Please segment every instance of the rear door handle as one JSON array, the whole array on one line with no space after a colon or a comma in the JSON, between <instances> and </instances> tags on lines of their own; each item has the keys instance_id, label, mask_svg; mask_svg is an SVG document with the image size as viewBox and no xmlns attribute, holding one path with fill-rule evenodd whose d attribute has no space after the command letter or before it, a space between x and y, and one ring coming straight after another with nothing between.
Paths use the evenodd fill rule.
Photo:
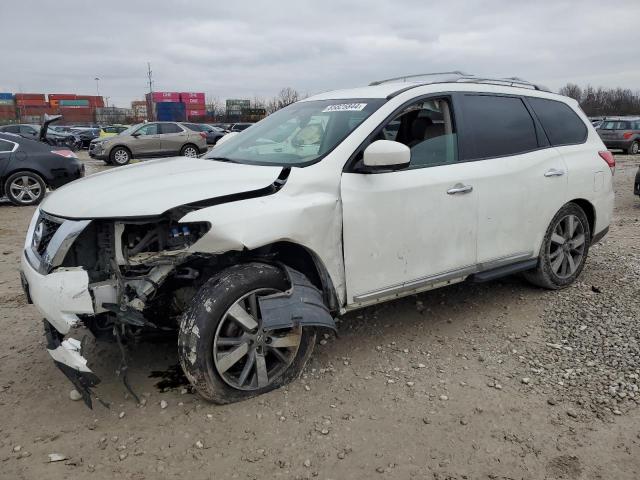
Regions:
<instances>
[{"instance_id":1,"label":"rear door handle","mask_svg":"<svg viewBox=\"0 0 640 480\"><path fill-rule=\"evenodd\" d=\"M557 169L553 168L551 168L544 173L544 176L547 177L562 176L565 174L564 170Z\"/></svg>"},{"instance_id":2,"label":"rear door handle","mask_svg":"<svg viewBox=\"0 0 640 480\"><path fill-rule=\"evenodd\" d=\"M451 195L458 194L463 194L471 192L474 188L470 185L464 185L460 183L456 183L451 189L447 190L447 194Z\"/></svg>"}]
</instances>

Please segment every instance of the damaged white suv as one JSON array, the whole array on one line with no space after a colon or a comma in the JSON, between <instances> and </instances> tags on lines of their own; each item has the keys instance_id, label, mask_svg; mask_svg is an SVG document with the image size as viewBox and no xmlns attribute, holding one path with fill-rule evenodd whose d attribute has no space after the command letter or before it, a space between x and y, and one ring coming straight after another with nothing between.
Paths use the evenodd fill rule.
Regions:
<instances>
[{"instance_id":1,"label":"damaged white suv","mask_svg":"<svg viewBox=\"0 0 640 480\"><path fill-rule=\"evenodd\" d=\"M179 358L188 379L202 396L217 403L234 402L281 386L297 376L312 352L318 329L335 329L334 317L351 310L465 280L484 281L519 271L539 286L555 289L570 285L583 269L590 245L606 235L612 213L614 160L575 101L517 79L483 79L456 73L379 81L367 87L324 93L293 104L222 143L203 158L174 158L147 162L93 175L68 185L47 197L31 220L22 261L22 279L27 296L44 317L50 355L91 405L92 389L99 381L89 368L79 341L66 337L75 327L87 327L98 338L125 343L161 333L176 335Z\"/></svg>"}]
</instances>

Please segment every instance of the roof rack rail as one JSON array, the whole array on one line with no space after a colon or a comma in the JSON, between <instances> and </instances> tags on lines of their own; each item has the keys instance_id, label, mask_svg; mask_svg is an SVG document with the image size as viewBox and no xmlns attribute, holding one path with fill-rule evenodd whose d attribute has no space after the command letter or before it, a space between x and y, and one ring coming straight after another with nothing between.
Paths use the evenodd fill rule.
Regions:
<instances>
[{"instance_id":1,"label":"roof rack rail","mask_svg":"<svg viewBox=\"0 0 640 480\"><path fill-rule=\"evenodd\" d=\"M437 76L449 76L453 78L446 80L449 81L455 81L455 79L463 77L467 77L471 76L460 71L452 71L450 72L440 72L419 74L415 74L397 77L376 81L371 82L368 86L373 86L380 85L386 83L392 83L400 81L406 82L410 79L414 79L422 77Z\"/></svg>"},{"instance_id":2,"label":"roof rack rail","mask_svg":"<svg viewBox=\"0 0 640 480\"><path fill-rule=\"evenodd\" d=\"M480 77L468 74L458 71L431 73L402 76L373 82L368 85L372 86L386 83L409 82L415 83L416 86L439 83L474 83L499 85L530 89L550 92L548 88L522 79L518 77L495 78L487 77ZM442 78L434 78L429 81L416 81L416 79L423 77L438 77Z\"/></svg>"}]
</instances>

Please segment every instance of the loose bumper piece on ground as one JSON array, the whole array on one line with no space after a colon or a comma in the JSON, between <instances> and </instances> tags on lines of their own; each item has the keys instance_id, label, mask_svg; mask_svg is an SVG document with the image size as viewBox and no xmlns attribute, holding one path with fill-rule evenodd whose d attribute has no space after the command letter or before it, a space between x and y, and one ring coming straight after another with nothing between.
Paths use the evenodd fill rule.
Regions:
<instances>
[{"instance_id":1,"label":"loose bumper piece on ground","mask_svg":"<svg viewBox=\"0 0 640 480\"><path fill-rule=\"evenodd\" d=\"M62 340L61 336L47 320L44 320L45 335L47 340L47 349L57 367L62 371L73 384L81 395L86 405L92 409L92 393L91 389L100 383L100 379L87 367L87 361L81 354L81 342L72 338Z\"/></svg>"}]
</instances>

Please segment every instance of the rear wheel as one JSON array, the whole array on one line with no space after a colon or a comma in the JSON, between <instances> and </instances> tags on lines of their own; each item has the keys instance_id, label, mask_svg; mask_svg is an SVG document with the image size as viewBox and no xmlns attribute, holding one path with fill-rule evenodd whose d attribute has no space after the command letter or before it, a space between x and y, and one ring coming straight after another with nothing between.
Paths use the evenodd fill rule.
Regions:
<instances>
[{"instance_id":1,"label":"rear wheel","mask_svg":"<svg viewBox=\"0 0 640 480\"><path fill-rule=\"evenodd\" d=\"M5 183L5 193L9 200L15 205L21 206L34 205L38 204L44 197L46 193L46 185L43 179L38 174L28 171L23 172L17 172L11 175Z\"/></svg>"},{"instance_id":2,"label":"rear wheel","mask_svg":"<svg viewBox=\"0 0 640 480\"><path fill-rule=\"evenodd\" d=\"M199 153L198 149L195 145L191 144L186 144L188 145L183 146L180 153L181 155L186 157L193 158L197 157Z\"/></svg>"},{"instance_id":3,"label":"rear wheel","mask_svg":"<svg viewBox=\"0 0 640 480\"><path fill-rule=\"evenodd\" d=\"M110 163L120 166L126 165L130 162L131 158L131 154L129 150L123 147L116 147L111 151L110 158Z\"/></svg>"},{"instance_id":4,"label":"rear wheel","mask_svg":"<svg viewBox=\"0 0 640 480\"><path fill-rule=\"evenodd\" d=\"M549 289L558 289L566 287L575 281L580 274L585 264L590 244L591 234L588 220L583 210L576 203L568 203L556 214L548 228L542 244L536 269L524 273L526 279L535 285Z\"/></svg>"},{"instance_id":5,"label":"rear wheel","mask_svg":"<svg viewBox=\"0 0 640 480\"><path fill-rule=\"evenodd\" d=\"M638 141L634 141L630 146L625 152L626 153L632 155L637 155L640 151L640 144Z\"/></svg>"},{"instance_id":6,"label":"rear wheel","mask_svg":"<svg viewBox=\"0 0 640 480\"><path fill-rule=\"evenodd\" d=\"M208 280L200 289L183 315L181 322L178 348L181 365L192 384L203 397L216 403L224 404L242 400L273 390L290 382L298 376L313 351L316 336L314 328L297 326L290 328L268 330L263 327L258 298L284 291L289 287L286 275L278 268L272 265L260 263L250 263L231 267Z\"/></svg>"}]
</instances>

